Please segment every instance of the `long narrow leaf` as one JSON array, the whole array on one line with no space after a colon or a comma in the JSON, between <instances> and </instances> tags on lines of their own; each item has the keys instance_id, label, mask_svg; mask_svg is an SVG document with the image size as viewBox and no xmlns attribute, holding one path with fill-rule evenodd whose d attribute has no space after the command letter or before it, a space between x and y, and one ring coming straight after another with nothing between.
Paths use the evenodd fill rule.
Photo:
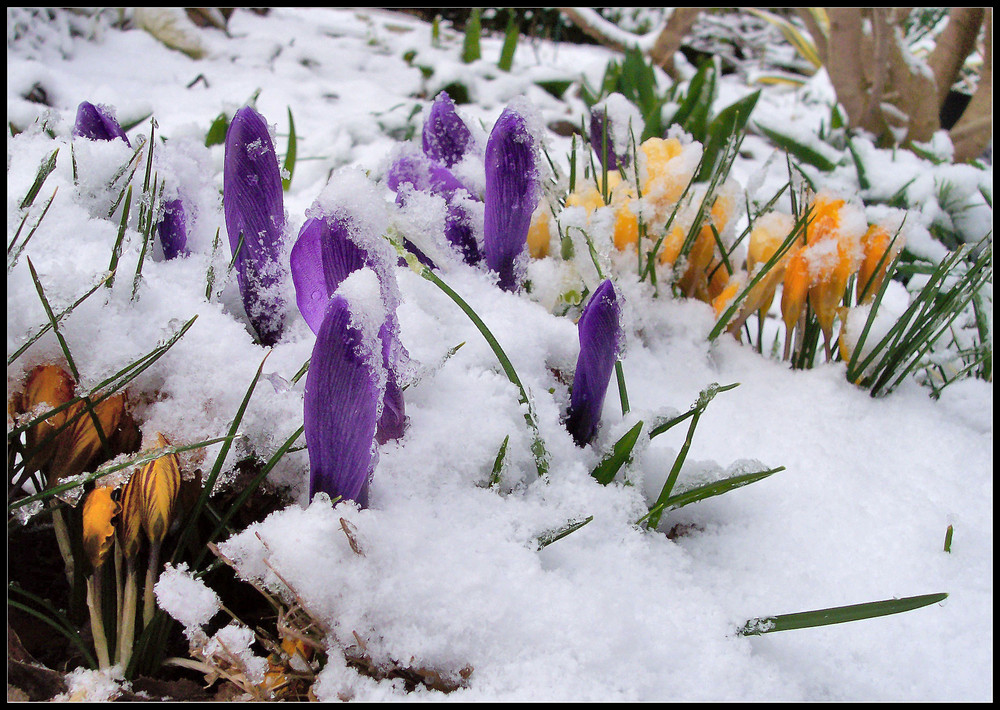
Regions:
<instances>
[{"instance_id":1,"label":"long narrow leaf","mask_svg":"<svg viewBox=\"0 0 1000 710\"><path fill-rule=\"evenodd\" d=\"M631 458L633 450L643 426L643 421L639 421L615 443L611 450L590 473L601 485L606 485L614 479L617 473Z\"/></svg>"},{"instance_id":2,"label":"long narrow leaf","mask_svg":"<svg viewBox=\"0 0 1000 710\"><path fill-rule=\"evenodd\" d=\"M948 593L939 593L858 604L811 611L750 619L737 633L746 636L850 622L910 611L942 601L947 597Z\"/></svg>"}]
</instances>

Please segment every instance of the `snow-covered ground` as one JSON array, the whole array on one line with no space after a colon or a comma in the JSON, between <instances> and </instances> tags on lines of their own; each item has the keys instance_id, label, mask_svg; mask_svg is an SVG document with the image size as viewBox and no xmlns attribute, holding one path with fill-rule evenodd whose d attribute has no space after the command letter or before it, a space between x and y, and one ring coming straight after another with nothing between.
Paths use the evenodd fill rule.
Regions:
<instances>
[{"instance_id":1,"label":"snow-covered ground","mask_svg":"<svg viewBox=\"0 0 1000 710\"><path fill-rule=\"evenodd\" d=\"M401 340L424 376L404 392L409 425L403 438L380 447L368 510L308 497L308 453L287 454L271 475L298 502L229 540L222 548L244 574L277 583L272 567L332 630L331 649L363 639L371 657L454 674L472 667L464 688L447 696L361 676L332 653L313 691L322 700L798 700L993 700L992 384L973 379L951 385L936 402L912 379L881 400L846 381L843 362L797 372L727 337L708 342L715 315L706 303L660 297L622 273L626 348L623 364L632 410L623 418L612 383L596 443L578 449L560 421L569 393L552 371L572 372L579 348L576 325L540 304L561 274L550 258L529 266L535 298L501 292L487 272L455 262L442 276L481 316L504 348L531 396L551 462L548 477L538 480L519 398L481 334L448 296L410 270L399 268ZM107 213L119 193L106 184L133 152L122 143L70 139L79 102L109 105L123 125L152 113L157 124L156 170L168 198L181 196L194 214L186 259L147 258L135 297L132 292L141 239L132 222L112 290L90 297L59 325L88 388L147 352L196 314L198 320L170 352L129 386L147 446L162 432L175 444L223 436L267 350L254 343L234 279L219 282L206 300L206 273L225 273L229 252L212 253L216 230L226 231L221 204L223 146L204 147L205 132L218 113L232 113L255 95L283 153L291 108L300 155L285 202L289 250L309 208L325 188L366 170L375 185L406 128L422 126L421 109L449 81L465 77L473 97L459 112L487 132L507 104L524 95L545 123L561 119L578 125L585 106L579 99L555 100L532 80L584 75L597 86L611 53L598 47L522 42L509 75L494 67L503 38L483 38L483 61L460 63L461 38L448 34L434 47L429 24L381 10L236 11L227 36L216 30L196 31L208 54L198 61L166 48L146 32L94 25L92 38L40 26L12 41L12 22L24 16L8 11L8 122L24 131L7 139L8 243L22 218L19 206L43 159L58 147L58 161L28 219L58 186L52 207L7 279L7 356L48 321L28 270L29 257L57 313L105 276L118 229ZM679 486L719 477L725 469L786 468L761 482L666 514L658 533L634 525L658 493L682 444L686 424L644 445L626 475L603 487L588 474L605 450L639 419L686 410L710 383L741 385L718 395L701 418ZM296 309L291 279L286 279L286 333L269 355L228 464L253 453L266 460L302 423L303 380L290 382L311 354L315 337ZM750 618L937 592L950 594L942 604L873 620L745 638L735 632ZM807 97L830 96L820 75L806 90L768 89L757 110L769 120L813 128L828 109ZM763 138L751 137L732 177L766 195L787 176ZM7 368L9 393L33 365L62 359L59 342L49 333ZM903 184L927 165L904 169L872 148L869 164L882 181ZM588 515L593 522L538 552L536 536ZM499 487L486 486L499 446L509 435L508 462ZM719 106L727 105L751 88L733 82L721 84ZM565 161L569 140L549 134L549 155ZM352 551L339 519L352 522L363 556ZM930 256L940 249L923 230L911 239ZM52 108L23 99L37 83ZM132 143L150 131L148 119L128 132ZM951 554L941 550L948 525L955 529ZM980 209L975 218L991 229L992 215ZM969 182L961 168L951 168L957 185ZM832 188L849 184L834 172ZM418 64L436 70L426 80Z\"/></svg>"}]
</instances>

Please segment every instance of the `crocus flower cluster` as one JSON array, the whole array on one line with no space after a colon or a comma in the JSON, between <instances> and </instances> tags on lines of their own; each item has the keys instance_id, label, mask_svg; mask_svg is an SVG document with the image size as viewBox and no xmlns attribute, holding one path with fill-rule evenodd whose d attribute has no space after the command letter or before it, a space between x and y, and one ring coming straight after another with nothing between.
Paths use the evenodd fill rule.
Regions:
<instances>
[{"instance_id":1,"label":"crocus flower cluster","mask_svg":"<svg viewBox=\"0 0 1000 710\"><path fill-rule=\"evenodd\" d=\"M621 334L619 298L611 280L604 280L592 294L578 322L580 348L571 395L571 400L565 423L577 446L586 446L596 435L607 390L618 352Z\"/></svg>"},{"instance_id":2,"label":"crocus flower cluster","mask_svg":"<svg viewBox=\"0 0 1000 710\"><path fill-rule=\"evenodd\" d=\"M376 446L403 436L406 422L400 373L408 358L400 340L396 309L400 300L395 277L395 255L383 239L377 217L339 202L348 194L365 199L373 195L358 195L349 175L332 197L324 196L311 208L291 252L290 263L298 308L316 336L305 387L304 426L310 461L310 497L322 492L367 506L369 481L378 457Z\"/></svg>"},{"instance_id":3,"label":"crocus flower cluster","mask_svg":"<svg viewBox=\"0 0 1000 710\"><path fill-rule=\"evenodd\" d=\"M130 147L130 143L125 133L109 109L103 106L97 105L84 101L79 106L77 112L73 130L73 135L87 138L93 140L101 140L110 141L120 138Z\"/></svg>"},{"instance_id":4,"label":"crocus flower cluster","mask_svg":"<svg viewBox=\"0 0 1000 710\"><path fill-rule=\"evenodd\" d=\"M408 189L444 197L448 209L445 227L445 239L461 253L466 263L476 264L484 260L487 267L498 274L500 288L510 291L518 290L523 274L522 256L526 250L528 230L539 196L536 146L524 116L514 108L508 106L495 124L487 141L484 155L485 189L482 199L484 215L482 224L475 222L477 211L469 209L467 201L479 201L479 196L456 176L452 169L469 156L475 145L471 132L456 111L450 98L443 91L434 101L423 129L423 156L403 151L387 172L387 185L397 193L397 202L405 203Z\"/></svg>"},{"instance_id":5,"label":"crocus flower cluster","mask_svg":"<svg viewBox=\"0 0 1000 710\"><path fill-rule=\"evenodd\" d=\"M263 345L274 345L282 335L285 315L280 289L283 271L281 256L285 225L282 186L277 158L267 125L262 116L249 105L237 110L230 124L225 141L223 204L230 245L234 255L238 284L248 318Z\"/></svg>"}]
</instances>

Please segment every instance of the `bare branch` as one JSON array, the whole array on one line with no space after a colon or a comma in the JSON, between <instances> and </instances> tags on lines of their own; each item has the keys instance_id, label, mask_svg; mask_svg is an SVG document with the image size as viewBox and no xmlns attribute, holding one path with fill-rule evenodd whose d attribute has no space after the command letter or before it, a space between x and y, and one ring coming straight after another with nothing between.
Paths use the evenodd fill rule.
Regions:
<instances>
[{"instance_id":1,"label":"bare branch","mask_svg":"<svg viewBox=\"0 0 1000 710\"><path fill-rule=\"evenodd\" d=\"M949 133L955 149L954 161L965 162L979 157L992 139L993 123L992 88L992 8L988 8L984 14L985 36L984 59L977 89L958 122Z\"/></svg>"},{"instance_id":2,"label":"bare branch","mask_svg":"<svg viewBox=\"0 0 1000 710\"><path fill-rule=\"evenodd\" d=\"M674 56L680 48L683 41L695 23L701 11L699 7L679 7L674 9L668 21L657 36L654 44L649 53L651 60L673 78L677 79L674 66Z\"/></svg>"},{"instance_id":3,"label":"bare branch","mask_svg":"<svg viewBox=\"0 0 1000 710\"><path fill-rule=\"evenodd\" d=\"M636 35L623 30L603 17L592 8L556 8L583 32L604 46L617 51L624 51L631 48L636 48L645 53L655 40L653 38L668 27L669 21L660 28L646 35Z\"/></svg>"},{"instance_id":4,"label":"bare branch","mask_svg":"<svg viewBox=\"0 0 1000 710\"><path fill-rule=\"evenodd\" d=\"M985 8L965 8L957 7L950 10L948 23L936 41L935 46L927 61L935 79L937 94L937 107L942 106L966 59L974 49L980 26L984 23Z\"/></svg>"}]
</instances>

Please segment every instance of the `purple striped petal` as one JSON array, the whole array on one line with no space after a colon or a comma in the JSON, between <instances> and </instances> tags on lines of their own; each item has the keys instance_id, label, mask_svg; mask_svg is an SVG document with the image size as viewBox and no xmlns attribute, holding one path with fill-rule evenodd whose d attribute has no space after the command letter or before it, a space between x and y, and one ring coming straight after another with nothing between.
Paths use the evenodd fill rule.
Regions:
<instances>
[{"instance_id":1,"label":"purple striped petal","mask_svg":"<svg viewBox=\"0 0 1000 710\"><path fill-rule=\"evenodd\" d=\"M246 106L237 111L231 122L226 136L224 168L223 205L231 249L236 253L242 233L243 242L235 261L238 282L246 312L263 345L273 345L281 337L284 321L284 303L279 292L282 278L281 253L285 222L281 181L277 158L265 120L252 107Z\"/></svg>"},{"instance_id":2,"label":"purple striped petal","mask_svg":"<svg viewBox=\"0 0 1000 710\"><path fill-rule=\"evenodd\" d=\"M591 111L590 134L590 142L602 165L606 167L608 171L617 170L622 162L614 150L611 132L611 126L607 123L606 114L602 109L595 109Z\"/></svg>"},{"instance_id":3,"label":"purple striped petal","mask_svg":"<svg viewBox=\"0 0 1000 710\"><path fill-rule=\"evenodd\" d=\"M103 140L110 141L120 137L131 148L130 143L125 133L109 110L105 107L92 104L85 101L79 105L73 130L73 135L88 138L94 140Z\"/></svg>"},{"instance_id":4,"label":"purple striped petal","mask_svg":"<svg viewBox=\"0 0 1000 710\"><path fill-rule=\"evenodd\" d=\"M377 449L374 444L378 403L382 397L372 359L372 343L364 343L362 333L351 325L351 313L347 300L336 294L331 297L318 333L307 375L304 396L304 429L310 462L310 500L319 492L355 501L362 507L367 507L369 482L378 459Z\"/></svg>"},{"instance_id":5,"label":"purple striped petal","mask_svg":"<svg viewBox=\"0 0 1000 710\"><path fill-rule=\"evenodd\" d=\"M165 203L163 216L157 227L157 230L161 243L165 260L170 260L182 255L186 256L189 252L186 247L187 236L186 219L185 211L181 199L175 199Z\"/></svg>"},{"instance_id":6,"label":"purple striped petal","mask_svg":"<svg viewBox=\"0 0 1000 710\"><path fill-rule=\"evenodd\" d=\"M291 273L299 309L310 328L318 335L330 300L342 281L355 271L368 266L383 280L393 278L390 265L377 263L379 258L377 254L367 252L354 241L352 221L345 214L335 214L330 216L309 218L301 229L290 256ZM383 293L387 316L379 332L382 351L382 363L387 372L387 381L382 413L378 425L377 438L380 444L401 437L405 428L405 409L398 374L400 360L408 357L398 339L399 327L395 312L396 306L390 292L394 288L384 288Z\"/></svg>"},{"instance_id":7,"label":"purple striped petal","mask_svg":"<svg viewBox=\"0 0 1000 710\"><path fill-rule=\"evenodd\" d=\"M485 201L484 236L485 259L488 267L499 274L499 285L503 290L512 291L519 289L522 267L519 258L526 249L528 228L538 199L536 156L533 141L524 118L511 108L506 108L496 123L487 142L485 157Z\"/></svg>"},{"instance_id":8,"label":"purple striped petal","mask_svg":"<svg viewBox=\"0 0 1000 710\"><path fill-rule=\"evenodd\" d=\"M455 105L446 92L440 92L435 99L423 128L422 139L424 152L427 156L449 168L460 162L473 144L472 133L456 112Z\"/></svg>"},{"instance_id":9,"label":"purple striped petal","mask_svg":"<svg viewBox=\"0 0 1000 710\"><path fill-rule=\"evenodd\" d=\"M616 359L620 334L620 309L616 292L611 281L606 279L595 291L588 302L578 323L580 349L571 396L571 401L565 424L578 446L584 446L592 440L597 430L607 390Z\"/></svg>"}]
</instances>

